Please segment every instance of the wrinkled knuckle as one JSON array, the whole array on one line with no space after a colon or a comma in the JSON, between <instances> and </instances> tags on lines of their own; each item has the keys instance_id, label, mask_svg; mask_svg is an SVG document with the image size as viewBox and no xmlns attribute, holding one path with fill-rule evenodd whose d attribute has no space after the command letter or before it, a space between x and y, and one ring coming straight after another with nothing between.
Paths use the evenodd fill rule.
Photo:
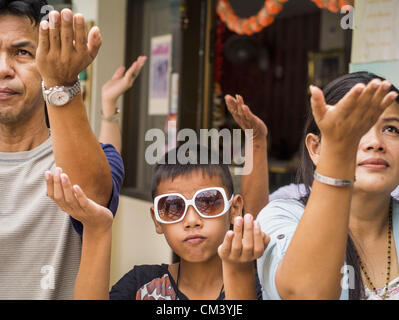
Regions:
<instances>
[{"instance_id":1,"label":"wrinkled knuckle","mask_svg":"<svg viewBox=\"0 0 399 320\"><path fill-rule=\"evenodd\" d=\"M254 251L254 255L256 259L262 256L262 255L264 251L264 249L262 249L258 248L260 249L255 249Z\"/></svg>"},{"instance_id":2,"label":"wrinkled knuckle","mask_svg":"<svg viewBox=\"0 0 399 320\"><path fill-rule=\"evenodd\" d=\"M60 195L54 195L53 198L55 202L60 205L64 203L64 200L62 196Z\"/></svg>"}]
</instances>

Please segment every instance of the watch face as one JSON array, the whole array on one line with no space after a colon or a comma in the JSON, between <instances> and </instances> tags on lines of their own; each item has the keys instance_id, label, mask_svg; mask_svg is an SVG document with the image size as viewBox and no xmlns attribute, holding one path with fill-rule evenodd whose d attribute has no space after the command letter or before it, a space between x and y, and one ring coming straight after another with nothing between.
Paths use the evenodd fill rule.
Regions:
<instances>
[{"instance_id":1,"label":"watch face","mask_svg":"<svg viewBox=\"0 0 399 320\"><path fill-rule=\"evenodd\" d=\"M49 101L51 105L58 106L62 106L68 103L70 99L69 98L69 94L65 92L61 91L57 91L52 93L51 93L48 98Z\"/></svg>"}]
</instances>

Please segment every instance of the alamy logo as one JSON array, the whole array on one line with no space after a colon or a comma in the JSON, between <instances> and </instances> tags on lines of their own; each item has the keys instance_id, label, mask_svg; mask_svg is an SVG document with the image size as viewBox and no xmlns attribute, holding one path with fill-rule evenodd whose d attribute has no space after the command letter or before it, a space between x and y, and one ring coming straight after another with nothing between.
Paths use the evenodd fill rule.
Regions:
<instances>
[{"instance_id":1,"label":"alamy logo","mask_svg":"<svg viewBox=\"0 0 399 320\"><path fill-rule=\"evenodd\" d=\"M41 268L41 274L45 274L44 275L41 279L41 288L44 290L54 290L55 288L55 274L54 267L50 265L46 265Z\"/></svg>"},{"instance_id":2,"label":"alamy logo","mask_svg":"<svg viewBox=\"0 0 399 320\"><path fill-rule=\"evenodd\" d=\"M178 132L177 137L177 142L186 142L180 146L179 151L174 154L170 150L168 160L168 164L209 164L209 159L207 150L201 149L200 154L197 154L197 141L201 145L211 150L211 164L218 164L221 157L223 164L230 165L245 165L242 167L234 167L234 175L247 175L251 173L253 168L253 130L249 129L245 130L246 143L245 144L245 156L242 155L242 141L241 137L242 133L242 129L234 129L232 135L230 130L226 129L219 131L215 129L201 129L199 140L195 131L191 129L183 129ZM166 134L160 129L151 129L146 132L145 142L154 142L146 148L145 155L146 162L150 165L159 164L165 164L163 159L166 142ZM220 158L220 140L222 140L222 155ZM169 141L174 137L168 137ZM209 146L209 139L212 141Z\"/></svg>"},{"instance_id":3,"label":"alamy logo","mask_svg":"<svg viewBox=\"0 0 399 320\"><path fill-rule=\"evenodd\" d=\"M341 7L341 14L345 14L343 18L342 16L341 23L341 28L345 30L352 29L353 31L354 27L354 9L353 7L349 5L344 5L346 6Z\"/></svg>"},{"instance_id":4,"label":"alamy logo","mask_svg":"<svg viewBox=\"0 0 399 320\"><path fill-rule=\"evenodd\" d=\"M348 265L344 265L341 269L341 272L343 275L341 282L341 285L342 289L347 290L351 289L351 290L355 289L355 271L353 267L353 266Z\"/></svg>"}]
</instances>

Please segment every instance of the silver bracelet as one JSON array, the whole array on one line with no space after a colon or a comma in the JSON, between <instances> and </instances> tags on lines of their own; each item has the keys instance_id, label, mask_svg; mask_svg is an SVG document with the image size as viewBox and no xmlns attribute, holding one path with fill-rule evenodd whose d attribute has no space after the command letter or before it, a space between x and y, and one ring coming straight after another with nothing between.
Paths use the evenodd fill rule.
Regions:
<instances>
[{"instance_id":1,"label":"silver bracelet","mask_svg":"<svg viewBox=\"0 0 399 320\"><path fill-rule=\"evenodd\" d=\"M116 108L115 113L112 115L108 117L105 117L102 110L101 111L101 118L103 121L110 122L114 122L119 121L120 117L121 117L120 110L119 108Z\"/></svg>"},{"instance_id":2,"label":"silver bracelet","mask_svg":"<svg viewBox=\"0 0 399 320\"><path fill-rule=\"evenodd\" d=\"M320 174L315 171L314 174L314 179L324 184L331 185L329 186L343 187L352 186L354 183L356 179L352 180L344 180L328 177L324 176Z\"/></svg>"}]
</instances>

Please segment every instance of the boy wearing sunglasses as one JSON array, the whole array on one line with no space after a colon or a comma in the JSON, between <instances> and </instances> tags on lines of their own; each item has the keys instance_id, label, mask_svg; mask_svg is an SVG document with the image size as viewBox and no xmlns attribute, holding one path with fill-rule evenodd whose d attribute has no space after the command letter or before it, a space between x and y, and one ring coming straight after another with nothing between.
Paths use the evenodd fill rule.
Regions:
<instances>
[{"instance_id":1,"label":"boy wearing sunglasses","mask_svg":"<svg viewBox=\"0 0 399 320\"><path fill-rule=\"evenodd\" d=\"M84 227L81 264L75 285L74 299L138 299L143 300L210 299L261 299L261 291L255 274L254 261L261 256L269 241L269 237L262 233L258 224L249 213L242 219L243 201L241 195L234 195L232 178L228 166L223 164L210 164L211 156L207 150L209 164L168 164L169 153L165 155L164 163L156 166L153 178L152 195L155 203L151 208L151 215L155 225L156 233L164 235L171 248L180 258L180 263L168 265L152 265L136 266L129 272L108 293L110 260L112 215L109 210L89 200L78 186L72 186L66 173L55 176L48 183L48 193L64 211L83 223ZM204 152L203 147L197 146L197 154ZM233 223L233 230L229 230Z\"/></svg>"}]
</instances>

